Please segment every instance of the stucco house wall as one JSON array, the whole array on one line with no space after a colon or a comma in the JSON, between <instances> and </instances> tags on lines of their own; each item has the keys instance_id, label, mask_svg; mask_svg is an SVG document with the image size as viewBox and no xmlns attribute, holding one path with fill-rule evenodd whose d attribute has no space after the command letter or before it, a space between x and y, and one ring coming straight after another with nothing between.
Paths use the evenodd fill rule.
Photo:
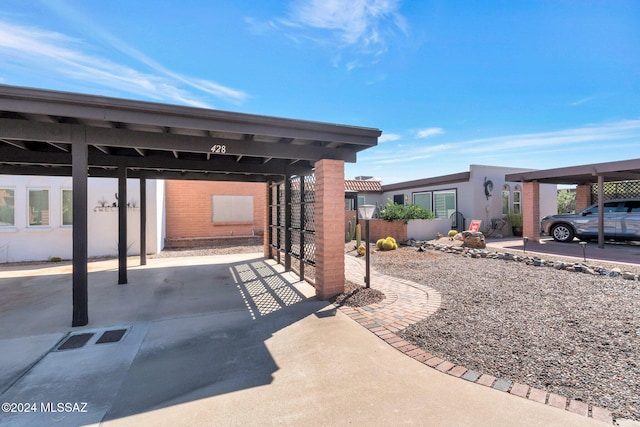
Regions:
<instances>
[{"instance_id":1,"label":"stucco house wall","mask_svg":"<svg viewBox=\"0 0 640 427\"><path fill-rule=\"evenodd\" d=\"M14 224L0 225L0 262L10 262L46 260L53 256L69 259L72 257L72 225L63 225L63 190L72 190L72 179L68 177L16 176L0 175L0 189L11 189L14 196ZM88 178L88 257L117 256L118 232L118 211L114 204L118 190L117 179L99 178ZM147 250L149 254L156 253L162 249L162 208L164 201L163 182L147 180ZM139 181L131 179L127 181L128 224L127 241L129 255L140 255L140 202ZM45 215L47 224L42 225L29 225L29 189L48 191L48 211Z\"/></svg>"},{"instance_id":2,"label":"stucco house wall","mask_svg":"<svg viewBox=\"0 0 640 427\"><path fill-rule=\"evenodd\" d=\"M456 190L456 210L465 216L465 229L469 227L470 221L474 219L483 221L482 228L484 230L491 226L492 219L498 219L503 217L502 206L502 191L509 191L509 209L513 209L515 194L516 190L522 192L522 184L518 182L505 182L505 174L527 171L532 169L477 165L471 165L467 177L462 173L444 177L437 177L428 180L435 183L424 185L420 185L421 180L383 186L382 201L381 205L386 204L387 200L397 198L402 195L406 203L413 203L415 194L448 190ZM557 213L557 186L553 184L541 184L540 189L540 216ZM506 226L498 232L504 235L511 235L510 227ZM437 183L440 178L447 182Z\"/></svg>"}]
</instances>

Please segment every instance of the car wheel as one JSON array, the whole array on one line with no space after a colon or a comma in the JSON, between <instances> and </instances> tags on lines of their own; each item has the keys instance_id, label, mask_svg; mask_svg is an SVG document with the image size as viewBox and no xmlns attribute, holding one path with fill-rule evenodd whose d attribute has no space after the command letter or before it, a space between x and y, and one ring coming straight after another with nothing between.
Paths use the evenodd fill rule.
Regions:
<instances>
[{"instance_id":1,"label":"car wheel","mask_svg":"<svg viewBox=\"0 0 640 427\"><path fill-rule=\"evenodd\" d=\"M574 237L574 232L570 225L564 224L556 224L551 229L551 235L556 241L563 242L568 242L572 241Z\"/></svg>"}]
</instances>

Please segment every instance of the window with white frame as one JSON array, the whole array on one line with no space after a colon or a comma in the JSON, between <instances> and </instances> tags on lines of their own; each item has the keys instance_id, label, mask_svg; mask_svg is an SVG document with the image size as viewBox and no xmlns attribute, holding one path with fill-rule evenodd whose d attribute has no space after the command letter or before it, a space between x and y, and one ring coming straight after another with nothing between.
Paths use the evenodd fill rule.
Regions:
<instances>
[{"instance_id":1,"label":"window with white frame","mask_svg":"<svg viewBox=\"0 0 640 427\"><path fill-rule=\"evenodd\" d=\"M434 210L433 212L436 218L440 218L447 219L451 217L457 210L456 201L456 190L445 190L441 191L433 191L433 202Z\"/></svg>"},{"instance_id":2,"label":"window with white frame","mask_svg":"<svg viewBox=\"0 0 640 427\"><path fill-rule=\"evenodd\" d=\"M49 226L49 189L29 189L28 222L28 226Z\"/></svg>"},{"instance_id":3,"label":"window with white frame","mask_svg":"<svg viewBox=\"0 0 640 427\"><path fill-rule=\"evenodd\" d=\"M413 193L413 204L421 207L433 213L432 192L421 192L419 193Z\"/></svg>"},{"instance_id":4,"label":"window with white frame","mask_svg":"<svg viewBox=\"0 0 640 427\"><path fill-rule=\"evenodd\" d=\"M8 188L0 188L0 227L10 227L15 226L15 190Z\"/></svg>"},{"instance_id":5,"label":"window with white frame","mask_svg":"<svg viewBox=\"0 0 640 427\"><path fill-rule=\"evenodd\" d=\"M502 214L505 215L509 213L511 205L511 197L510 188L508 184L504 184L501 194L502 210Z\"/></svg>"},{"instance_id":6,"label":"window with white frame","mask_svg":"<svg viewBox=\"0 0 640 427\"><path fill-rule=\"evenodd\" d=\"M360 206L364 205L365 203L365 197L363 196L358 196L357 199L357 205Z\"/></svg>"},{"instance_id":7,"label":"window with white frame","mask_svg":"<svg viewBox=\"0 0 640 427\"><path fill-rule=\"evenodd\" d=\"M65 226L71 226L73 223L73 201L72 190L68 189L63 189L62 192L62 213L61 211L62 225Z\"/></svg>"},{"instance_id":8,"label":"window with white frame","mask_svg":"<svg viewBox=\"0 0 640 427\"><path fill-rule=\"evenodd\" d=\"M522 199L521 201L522 194L520 185L516 185L515 189L513 193L513 211L518 214L522 214Z\"/></svg>"}]
</instances>

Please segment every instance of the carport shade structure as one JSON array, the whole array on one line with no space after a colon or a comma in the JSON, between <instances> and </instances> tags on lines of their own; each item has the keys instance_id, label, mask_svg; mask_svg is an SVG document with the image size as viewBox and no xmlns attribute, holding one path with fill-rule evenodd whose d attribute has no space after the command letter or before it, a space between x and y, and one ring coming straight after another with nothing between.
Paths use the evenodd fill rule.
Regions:
<instances>
[{"instance_id":1,"label":"carport shade structure","mask_svg":"<svg viewBox=\"0 0 640 427\"><path fill-rule=\"evenodd\" d=\"M523 182L523 234L533 241L539 241L540 236L539 183L590 185L594 183L598 183L598 248L604 248L604 215L603 211L604 195L603 190L605 181L640 180L640 159L632 159L619 161L582 165L569 167L513 173L505 175L505 181L519 181Z\"/></svg>"},{"instance_id":2,"label":"carport shade structure","mask_svg":"<svg viewBox=\"0 0 640 427\"><path fill-rule=\"evenodd\" d=\"M0 85L0 174L17 175L73 176L73 326L88 325L87 264L87 177L109 177L118 179L120 200L126 200L126 178L139 178L143 193L146 179L203 180L278 182L292 176L309 174L316 170L316 191L325 195L316 203L343 206L344 192L324 191L334 187L343 188L344 162L355 162L358 152L376 145L381 132L377 129L238 113L12 86ZM328 227L327 218L322 218L316 229L317 245L326 253L336 250L342 259L335 272L335 260L320 256L316 264L318 272L332 264L333 272L316 279L317 294L325 298L344 285L344 263L341 239L333 235L341 236L342 217L335 217L333 227ZM126 284L126 203L119 203L119 283ZM141 227L141 263L145 261L145 227ZM146 198L141 197L141 225L146 221Z\"/></svg>"}]
</instances>

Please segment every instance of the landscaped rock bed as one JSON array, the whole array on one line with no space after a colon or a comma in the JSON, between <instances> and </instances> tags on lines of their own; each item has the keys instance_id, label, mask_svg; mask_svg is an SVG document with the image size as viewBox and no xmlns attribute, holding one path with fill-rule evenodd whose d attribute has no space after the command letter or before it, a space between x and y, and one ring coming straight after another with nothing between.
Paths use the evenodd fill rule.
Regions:
<instances>
[{"instance_id":1,"label":"landscaped rock bed","mask_svg":"<svg viewBox=\"0 0 640 427\"><path fill-rule=\"evenodd\" d=\"M556 261L522 257L514 254L503 256L464 253L465 249L438 250L404 247L395 251L374 253L371 258L375 271L425 284L442 292L442 306L434 315L402 331L402 337L435 355L475 371L504 378L609 409L616 418L640 419L640 281L623 279L625 268L611 275L614 265L605 265L599 270L591 263L564 262L564 269ZM593 274L581 266L578 274L577 264L587 266Z\"/></svg>"},{"instance_id":2,"label":"landscaped rock bed","mask_svg":"<svg viewBox=\"0 0 640 427\"><path fill-rule=\"evenodd\" d=\"M345 282L345 288L344 293L338 295L332 299L332 302L339 306L361 307L380 302L385 299L385 295L379 290L362 286L349 281Z\"/></svg>"}]
</instances>

